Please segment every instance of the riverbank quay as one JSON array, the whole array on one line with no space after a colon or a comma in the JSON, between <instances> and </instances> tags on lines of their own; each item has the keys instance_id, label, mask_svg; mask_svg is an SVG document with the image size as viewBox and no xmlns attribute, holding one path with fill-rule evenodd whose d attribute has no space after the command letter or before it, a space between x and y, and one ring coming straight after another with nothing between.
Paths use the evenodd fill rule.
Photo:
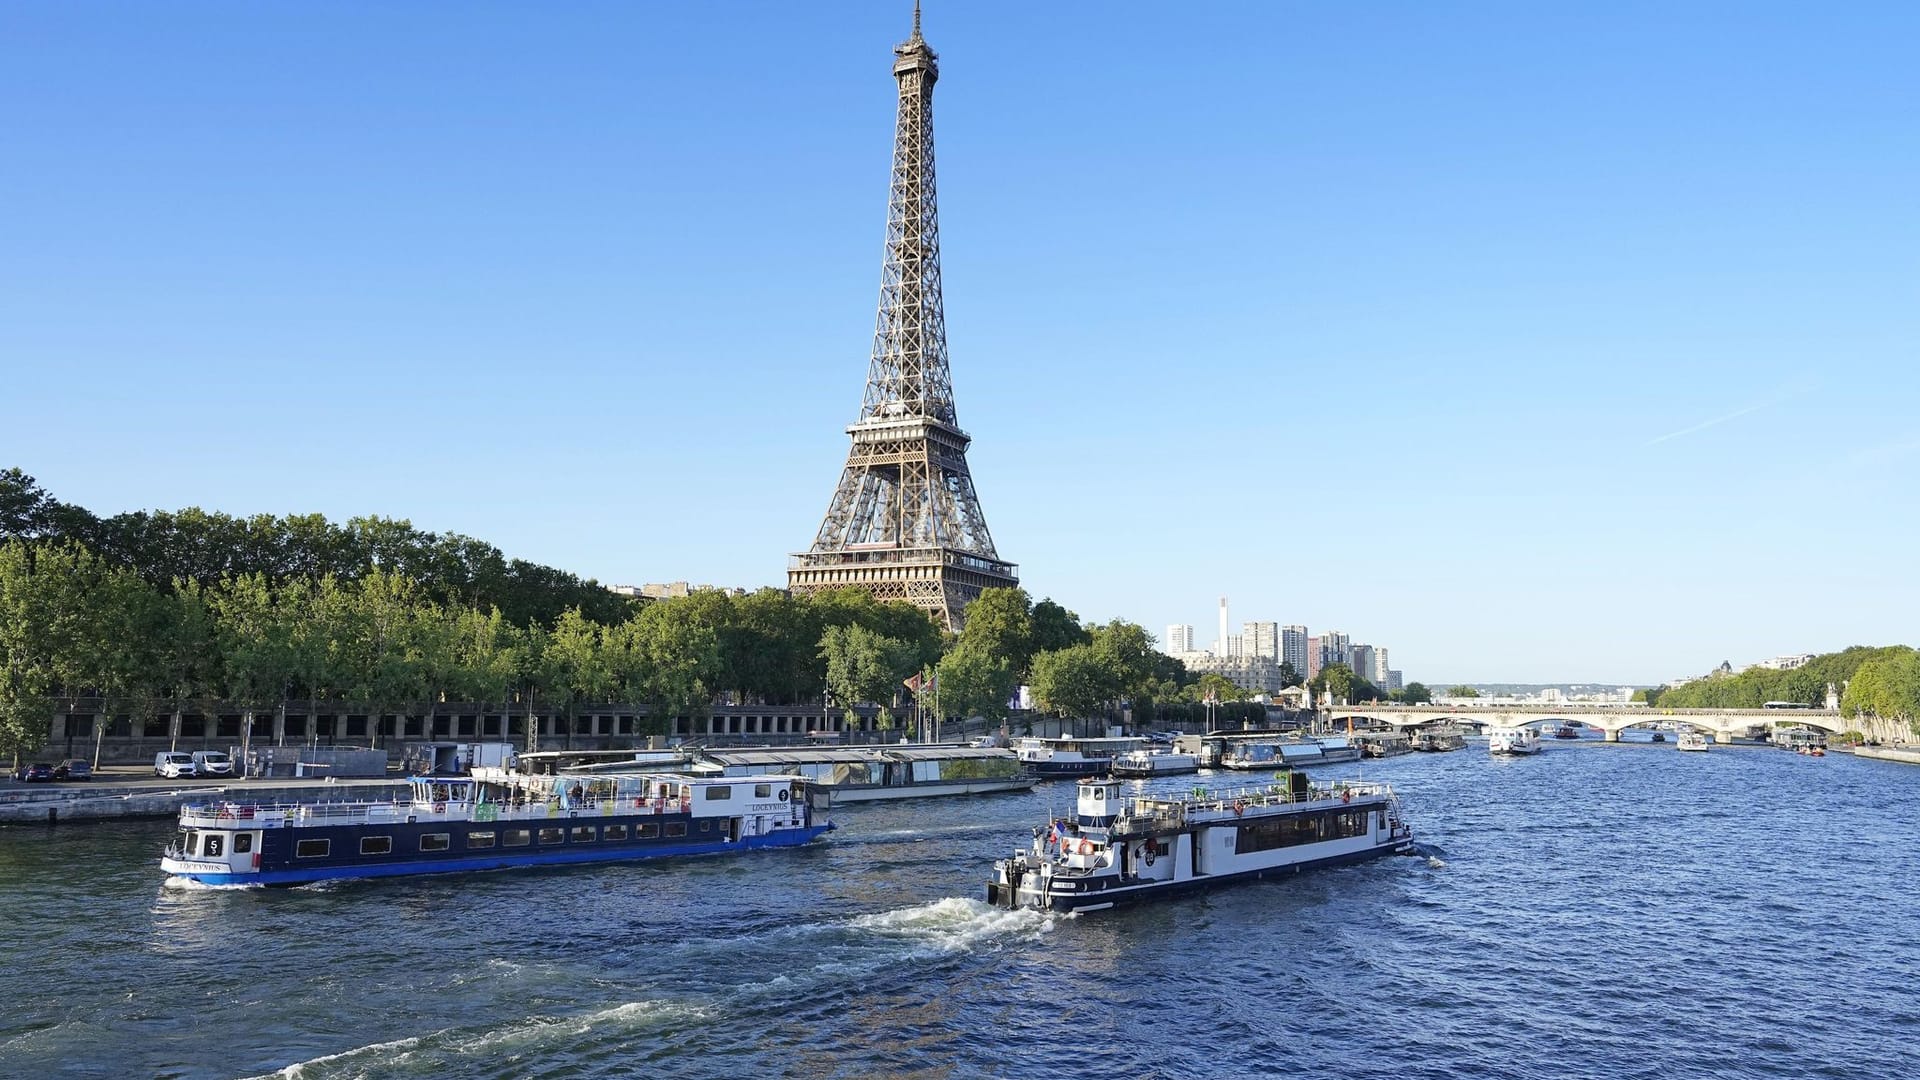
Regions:
<instances>
[{"instance_id":1,"label":"riverbank quay","mask_svg":"<svg viewBox=\"0 0 1920 1080\"><path fill-rule=\"evenodd\" d=\"M185 804L224 801L255 803L282 803L324 801L377 801L410 796L406 782L381 779L351 780L311 780L189 785L174 783L144 784L97 784L84 787L46 787L14 785L0 791L0 825L50 825L74 822L138 818L174 818Z\"/></svg>"},{"instance_id":2,"label":"riverbank quay","mask_svg":"<svg viewBox=\"0 0 1920 1080\"><path fill-rule=\"evenodd\" d=\"M1858 746L1852 750L1855 756L1920 765L1920 748L1912 747L1884 747Z\"/></svg>"}]
</instances>

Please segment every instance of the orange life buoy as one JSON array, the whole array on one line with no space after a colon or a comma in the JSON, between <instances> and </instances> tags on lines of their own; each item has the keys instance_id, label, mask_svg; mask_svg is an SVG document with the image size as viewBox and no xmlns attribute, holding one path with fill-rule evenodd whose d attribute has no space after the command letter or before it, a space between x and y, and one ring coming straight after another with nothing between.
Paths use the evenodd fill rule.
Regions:
<instances>
[{"instance_id":1,"label":"orange life buoy","mask_svg":"<svg viewBox=\"0 0 1920 1080\"><path fill-rule=\"evenodd\" d=\"M433 812L437 814L446 812L446 804L443 802L437 802L433 804Z\"/></svg>"},{"instance_id":2,"label":"orange life buoy","mask_svg":"<svg viewBox=\"0 0 1920 1080\"><path fill-rule=\"evenodd\" d=\"M1085 855L1090 854L1094 851L1094 845L1090 840L1082 839L1079 843L1078 850L1079 854Z\"/></svg>"},{"instance_id":3,"label":"orange life buoy","mask_svg":"<svg viewBox=\"0 0 1920 1080\"><path fill-rule=\"evenodd\" d=\"M1350 789L1343 792L1343 803L1347 803L1350 804L1352 800L1352 792Z\"/></svg>"},{"instance_id":4,"label":"orange life buoy","mask_svg":"<svg viewBox=\"0 0 1920 1080\"><path fill-rule=\"evenodd\" d=\"M1245 806L1244 802L1240 801L1236 801L1233 805L1233 811L1237 817L1244 815Z\"/></svg>"}]
</instances>

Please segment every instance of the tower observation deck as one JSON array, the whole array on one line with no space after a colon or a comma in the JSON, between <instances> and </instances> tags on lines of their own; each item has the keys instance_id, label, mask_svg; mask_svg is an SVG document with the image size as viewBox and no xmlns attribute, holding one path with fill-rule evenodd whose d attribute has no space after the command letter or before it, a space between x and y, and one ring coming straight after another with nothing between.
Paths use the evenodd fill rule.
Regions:
<instances>
[{"instance_id":1,"label":"tower observation deck","mask_svg":"<svg viewBox=\"0 0 1920 1080\"><path fill-rule=\"evenodd\" d=\"M904 600L929 611L944 627L959 629L966 604L986 588L1017 585L1017 568L997 555L964 456L971 438L957 426L944 328L932 130L932 91L939 74L938 57L921 36L919 7L916 2L912 37L894 49L898 104L885 254L874 341L860 417L846 429L852 440L850 453L812 547L789 559L788 585L797 594L855 586L882 600Z\"/></svg>"}]
</instances>

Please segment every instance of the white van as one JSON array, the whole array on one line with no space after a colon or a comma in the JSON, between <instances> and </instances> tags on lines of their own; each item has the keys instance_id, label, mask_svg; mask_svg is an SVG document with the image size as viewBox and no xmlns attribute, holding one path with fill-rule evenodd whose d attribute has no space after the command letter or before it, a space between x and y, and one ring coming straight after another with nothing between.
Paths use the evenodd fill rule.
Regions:
<instances>
[{"instance_id":1,"label":"white van","mask_svg":"<svg viewBox=\"0 0 1920 1080\"><path fill-rule=\"evenodd\" d=\"M232 776L235 770L233 760L228 754L220 751L194 751L191 756L195 771L198 776Z\"/></svg>"},{"instance_id":2,"label":"white van","mask_svg":"<svg viewBox=\"0 0 1920 1080\"><path fill-rule=\"evenodd\" d=\"M156 776L170 778L194 777L198 774L193 755L183 752L161 752L156 754L154 761L154 772Z\"/></svg>"}]
</instances>

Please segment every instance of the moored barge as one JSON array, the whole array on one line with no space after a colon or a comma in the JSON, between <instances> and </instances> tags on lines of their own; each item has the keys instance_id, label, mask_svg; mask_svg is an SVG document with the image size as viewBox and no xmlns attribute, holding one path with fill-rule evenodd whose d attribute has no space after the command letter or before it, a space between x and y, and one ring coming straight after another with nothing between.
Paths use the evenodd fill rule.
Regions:
<instances>
[{"instance_id":1,"label":"moored barge","mask_svg":"<svg viewBox=\"0 0 1920 1080\"><path fill-rule=\"evenodd\" d=\"M568 772L532 777L484 768L472 777L414 777L408 801L325 801L284 804L254 804L229 801L185 806L180 810L178 839L167 848L160 867L172 877L210 885L296 885L341 878L379 877L730 852L805 844L832 828L803 777L765 777L709 779L647 772Z\"/></svg>"},{"instance_id":2,"label":"moored barge","mask_svg":"<svg viewBox=\"0 0 1920 1080\"><path fill-rule=\"evenodd\" d=\"M1311 783L1304 774L1290 773L1285 782L1261 787L1211 791L1196 788L1190 797L1124 797L1122 784L1109 780L1080 781L1075 818L1037 829L1030 849L996 862L987 889L987 902L1003 907L1063 912L1100 910L1120 904L1325 865L1353 862L1412 850L1412 836L1389 785L1365 782Z\"/></svg>"}]
</instances>

